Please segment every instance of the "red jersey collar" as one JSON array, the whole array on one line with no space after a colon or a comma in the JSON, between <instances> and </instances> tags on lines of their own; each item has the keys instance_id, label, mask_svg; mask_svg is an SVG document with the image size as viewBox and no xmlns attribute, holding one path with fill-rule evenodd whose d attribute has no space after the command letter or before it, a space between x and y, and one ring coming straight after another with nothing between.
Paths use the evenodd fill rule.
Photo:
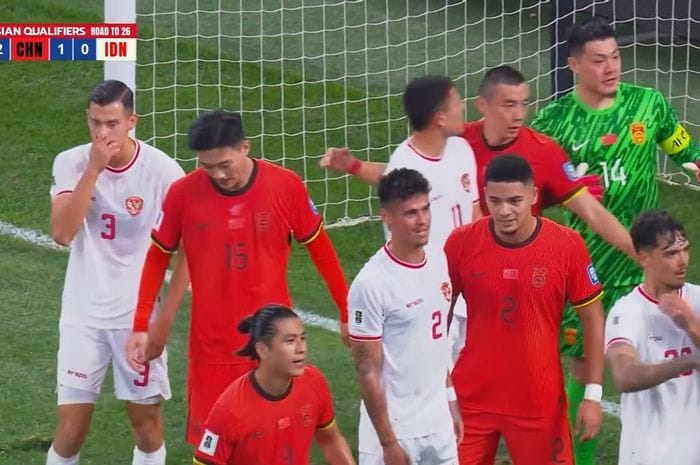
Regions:
<instances>
[{"instance_id":1,"label":"red jersey collar","mask_svg":"<svg viewBox=\"0 0 700 465\"><path fill-rule=\"evenodd\" d=\"M385 252L390 259L401 266L411 269L418 269L423 267L427 262L427 255L425 255L423 260L420 263L416 264L406 262L396 257L391 251L389 247L390 241L383 246Z\"/></svg>"},{"instance_id":2,"label":"red jersey collar","mask_svg":"<svg viewBox=\"0 0 700 465\"><path fill-rule=\"evenodd\" d=\"M134 152L131 158L127 164L119 168L112 168L108 166L106 168L107 171L118 174L126 171L134 165L140 153L140 144L139 140L129 139L134 141L135 147Z\"/></svg>"},{"instance_id":3,"label":"red jersey collar","mask_svg":"<svg viewBox=\"0 0 700 465\"><path fill-rule=\"evenodd\" d=\"M637 289L641 296L648 301L654 304L658 304L658 300L652 297L643 289L642 285L637 285ZM680 288L677 292L677 293L681 298L683 295L683 288Z\"/></svg>"}]
</instances>

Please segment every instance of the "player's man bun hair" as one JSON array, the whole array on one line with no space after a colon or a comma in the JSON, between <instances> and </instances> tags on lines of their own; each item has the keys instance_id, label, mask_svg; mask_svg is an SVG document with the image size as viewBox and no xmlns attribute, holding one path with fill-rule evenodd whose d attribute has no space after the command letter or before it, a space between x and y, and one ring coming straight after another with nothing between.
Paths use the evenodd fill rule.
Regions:
<instances>
[{"instance_id":1,"label":"player's man bun hair","mask_svg":"<svg viewBox=\"0 0 700 465\"><path fill-rule=\"evenodd\" d=\"M243 319L237 324L237 330L243 334L249 334L249 338L247 342L236 354L243 357L247 357L253 360L259 360L260 358L256 349L256 343L262 342L269 347L272 338L275 333L275 321L287 318L299 318L297 314L286 306L275 304L269 304L258 309L254 314Z\"/></svg>"},{"instance_id":2,"label":"player's man bun hair","mask_svg":"<svg viewBox=\"0 0 700 465\"><path fill-rule=\"evenodd\" d=\"M229 147L236 147L242 142L246 140L241 117L239 113L218 109L218 110L207 112L202 114L195 119L188 130L187 141L189 148L193 151L205 151L218 148Z\"/></svg>"}]
</instances>

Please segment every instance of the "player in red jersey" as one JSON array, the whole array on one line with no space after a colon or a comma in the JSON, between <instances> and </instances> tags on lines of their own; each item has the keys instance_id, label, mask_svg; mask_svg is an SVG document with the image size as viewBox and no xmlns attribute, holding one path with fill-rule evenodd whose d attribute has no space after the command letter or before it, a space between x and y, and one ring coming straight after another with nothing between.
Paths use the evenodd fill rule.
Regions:
<instances>
[{"instance_id":1,"label":"player in red jersey","mask_svg":"<svg viewBox=\"0 0 700 465\"><path fill-rule=\"evenodd\" d=\"M299 177L293 172L263 160L248 158L250 144L245 138L239 114L215 110L201 116L194 121L188 132L188 145L196 153L200 167L172 185L165 198L161 215L152 233L153 242L143 267L132 336L127 350L132 364L138 366L146 361L148 319L172 253L182 244L191 280L192 302L188 357L187 393L188 403L188 442L195 445L201 436L202 425L214 401L229 384L254 366L249 359L236 356L233 352L245 342L243 336L234 332L237 323L263 305L274 303L290 306L290 298L286 282L287 265L291 237L305 245L339 310L342 330L347 335L347 285L335 252L322 226L322 221ZM164 313L174 310L166 306Z\"/></svg>"},{"instance_id":2,"label":"player in red jersey","mask_svg":"<svg viewBox=\"0 0 700 465\"><path fill-rule=\"evenodd\" d=\"M330 465L350 465L355 463L348 445L335 422L331 394L323 376L315 367L305 364L306 344L304 328L297 315L287 307L269 304L238 323L238 331L249 334L248 341L238 354L258 362L258 367L245 374L232 383L217 400L208 416L198 448L194 454L193 462L197 465L304 465L309 463L309 449L314 438Z\"/></svg>"},{"instance_id":3,"label":"player in red jersey","mask_svg":"<svg viewBox=\"0 0 700 465\"><path fill-rule=\"evenodd\" d=\"M478 172L477 177L482 213L488 214L484 192L483 172L492 158L507 153L517 153L527 160L531 166L535 185L539 192L539 197L533 205L533 213L540 216L544 208L560 204L581 218L589 227L606 241L632 258L636 257L629 234L619 221L596 200L604 192L599 176L578 176L577 171L562 148L550 138L529 128L524 125L529 103L529 86L520 72L510 66L501 66L488 70L480 85L476 106L483 116L481 120L465 124L461 135L469 144L473 150ZM329 148L320 163L322 167L341 172L350 172L368 184L377 184L386 167L384 163L361 161L353 157L348 149ZM445 173L448 179L451 173Z\"/></svg>"},{"instance_id":4,"label":"player in red jersey","mask_svg":"<svg viewBox=\"0 0 700 465\"><path fill-rule=\"evenodd\" d=\"M491 216L457 229L448 238L445 248L454 293L464 294L469 310L466 345L456 363L452 376L465 426L464 438L459 447L459 465L480 465L493 464L499 438L503 436L514 465L573 464L573 459L562 373L558 347L560 323L567 299L576 308L582 324L587 367L587 382L602 394L603 358L603 316L600 301L602 291L593 265L580 235L574 231L532 214L532 204L536 202L538 193L533 185L532 170L523 158L511 154L493 158L486 169L485 191ZM579 408L576 432L584 441L596 435L601 423L600 399L584 401Z\"/></svg>"}]
</instances>

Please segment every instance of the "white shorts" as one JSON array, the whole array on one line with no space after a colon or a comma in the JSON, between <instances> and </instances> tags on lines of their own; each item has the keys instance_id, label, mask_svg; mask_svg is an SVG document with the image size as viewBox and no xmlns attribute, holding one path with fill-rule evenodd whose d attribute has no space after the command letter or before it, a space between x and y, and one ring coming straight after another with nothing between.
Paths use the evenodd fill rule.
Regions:
<instances>
[{"instance_id":1,"label":"white shorts","mask_svg":"<svg viewBox=\"0 0 700 465\"><path fill-rule=\"evenodd\" d=\"M467 317L455 314L454 313L449 330L448 336L448 340L451 352L451 357L452 365L455 364L460 353L466 342L466 335Z\"/></svg>"},{"instance_id":2,"label":"white shorts","mask_svg":"<svg viewBox=\"0 0 700 465\"><path fill-rule=\"evenodd\" d=\"M398 439L399 443L408 456L411 465L458 465L457 442L454 432L451 428L422 437L407 439ZM362 447L359 453L359 465L384 465L383 452L381 445L377 445L372 453L362 452ZM452 425L451 418L447 422Z\"/></svg>"},{"instance_id":3,"label":"white shorts","mask_svg":"<svg viewBox=\"0 0 700 465\"><path fill-rule=\"evenodd\" d=\"M137 372L127 363L125 346L131 333L131 329L102 329L81 327L64 324L59 327L59 344L57 370L57 384L94 393L99 395L110 361L112 365L115 395L117 399L131 401L141 401L159 396L169 400L171 394L167 371L167 354L165 349L160 357L149 362L143 371Z\"/></svg>"}]
</instances>

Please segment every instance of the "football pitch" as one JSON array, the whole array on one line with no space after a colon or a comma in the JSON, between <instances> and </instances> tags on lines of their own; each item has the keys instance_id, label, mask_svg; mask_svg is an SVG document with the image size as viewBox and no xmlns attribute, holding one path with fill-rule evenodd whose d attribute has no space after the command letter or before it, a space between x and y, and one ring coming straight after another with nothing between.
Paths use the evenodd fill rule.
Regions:
<instances>
[{"instance_id":1,"label":"football pitch","mask_svg":"<svg viewBox=\"0 0 700 465\"><path fill-rule=\"evenodd\" d=\"M0 465L43 464L54 426L57 329L61 293L67 254L21 239L0 235L0 436ZM102 79L102 64L85 62L0 64L3 90L0 94L0 107L6 109L0 129L0 221L46 234L48 229L50 171L54 156L63 149L86 142L88 135L84 114L88 90ZM336 333L308 324L309 359L324 372L332 389L339 425L356 452L357 439L358 396L351 359ZM130 464L133 444L122 405L113 396L109 376L94 416L91 431L81 456L82 464ZM169 343L171 381L174 398L163 406L169 464L190 464L190 449L184 442L185 405L184 382L188 302L183 304ZM27 0L3 7L5 22L101 22L102 0L69 1L49 0ZM294 245L288 275L295 306L326 318L336 318L334 307L303 248ZM349 281L384 241L380 224L373 222L329 231ZM661 205L682 220L689 232L693 253L700 243L700 192L661 185ZM384 136L386 145L396 144L405 134L405 126L388 129L380 125L352 130L347 139L333 139L333 133L309 139L298 138L284 142L285 155L304 154L303 147L314 147L313 153L319 155L326 144L360 141L370 131L376 131L376 142ZM599 445L597 464L610 465L617 463L619 420L609 413L604 419ZM322 101L330 95L339 95L345 99L363 95L368 89L319 84L303 88L307 104ZM315 200L331 204L326 213L331 216L344 213L331 207L347 191L345 178L311 187ZM395 100L374 103L344 116L355 122L367 117L368 112L399 111ZM245 126L253 140L253 153L259 154L262 115ZM275 69L245 68L243 79L250 83L264 75L274 79ZM278 98L273 90L264 96L239 97L252 113L255 104ZM280 153L282 141L271 138L264 141L265 153ZM689 280L700 282L700 262L691 262ZM313 125L334 119L341 110L332 105L324 119L314 120ZM353 181L348 188L359 197L368 193L368 189ZM287 165L300 170L315 166L298 158ZM605 387L605 398L612 403L619 400L608 382ZM349 214L365 214L366 202L350 206ZM367 153L371 158L386 159L387 149ZM186 131L187 115L180 114L178 131ZM173 150L174 142L164 138L162 149ZM162 132L175 123L159 120ZM177 156L184 158L189 156L180 143ZM313 464L324 463L315 450ZM697 141L698 126L688 128ZM278 131L266 120L265 131ZM299 115L291 114L287 125L292 125ZM165 80L171 69L159 69ZM694 122L700 121L700 112L696 108ZM498 463L508 463L502 452ZM322 178L321 172L307 174ZM141 124L155 124L147 120Z\"/></svg>"}]
</instances>

